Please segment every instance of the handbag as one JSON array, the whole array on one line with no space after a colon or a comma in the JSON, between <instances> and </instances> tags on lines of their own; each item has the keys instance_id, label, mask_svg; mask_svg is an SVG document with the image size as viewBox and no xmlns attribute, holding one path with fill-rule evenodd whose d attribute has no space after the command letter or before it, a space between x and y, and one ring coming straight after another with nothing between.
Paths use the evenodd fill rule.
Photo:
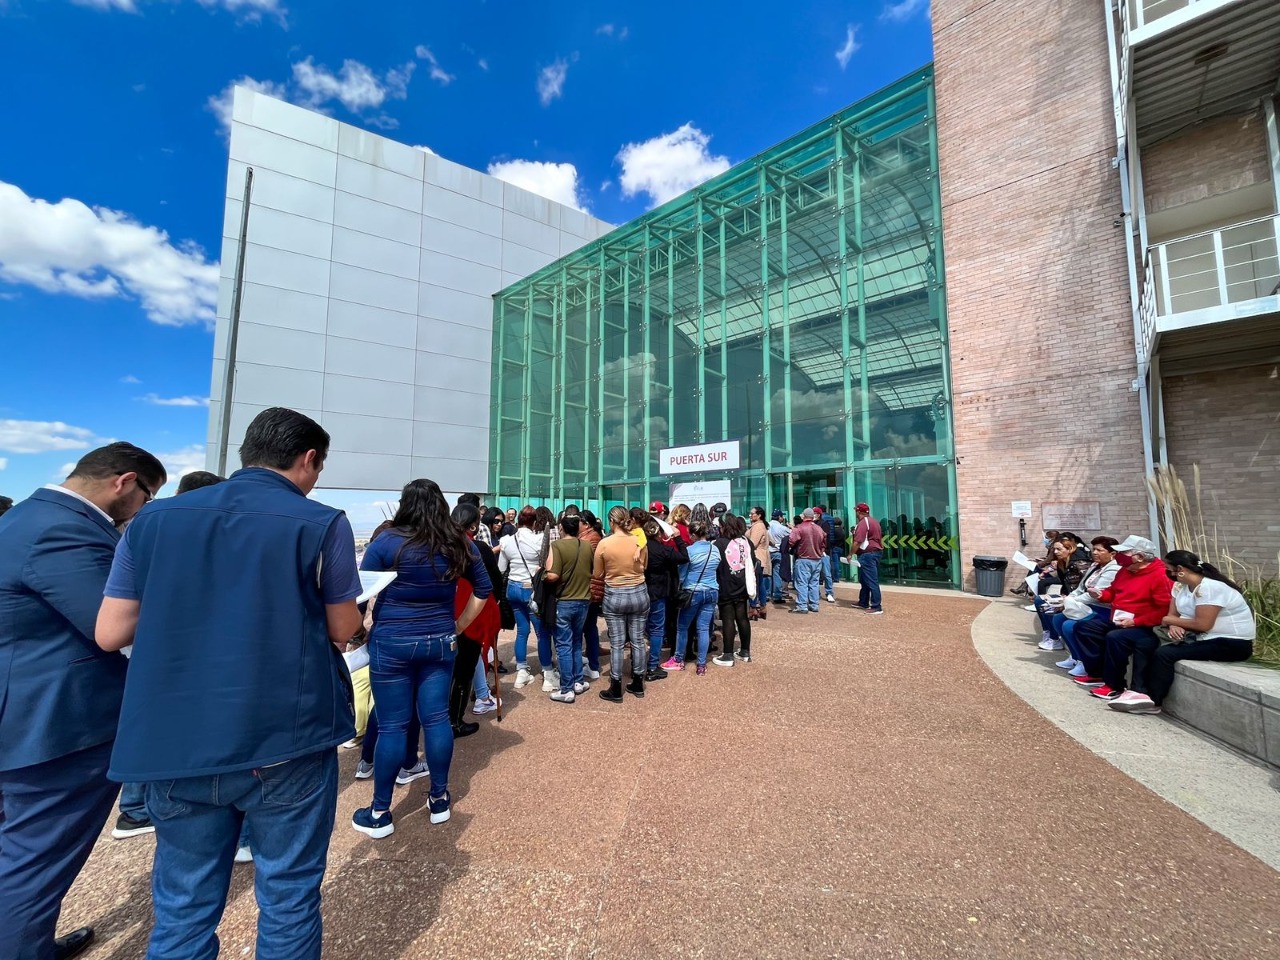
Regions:
<instances>
[{"instance_id":1,"label":"handbag","mask_svg":"<svg viewBox=\"0 0 1280 960\"><path fill-rule=\"evenodd\" d=\"M1083 620L1092 616L1095 610L1092 606L1072 595L1068 595L1064 599L1062 613L1070 620Z\"/></svg>"},{"instance_id":2,"label":"handbag","mask_svg":"<svg viewBox=\"0 0 1280 960\"><path fill-rule=\"evenodd\" d=\"M501 630L508 630L514 629L516 625L516 621L513 608L507 595L507 591L508 581L505 577L501 585L501 589L498 599L498 606L501 622Z\"/></svg>"},{"instance_id":3,"label":"handbag","mask_svg":"<svg viewBox=\"0 0 1280 960\"><path fill-rule=\"evenodd\" d=\"M540 568L533 578L533 597L537 603L537 613L545 625L556 625L559 592L576 571L581 554L581 542L572 566L556 583L548 582L545 578L545 568Z\"/></svg>"},{"instance_id":4,"label":"handbag","mask_svg":"<svg viewBox=\"0 0 1280 960\"><path fill-rule=\"evenodd\" d=\"M693 590L682 587L677 595L677 602L680 609L686 609L691 605L693 598ZM700 581L709 563L711 552L708 551L707 556L697 579Z\"/></svg>"}]
</instances>

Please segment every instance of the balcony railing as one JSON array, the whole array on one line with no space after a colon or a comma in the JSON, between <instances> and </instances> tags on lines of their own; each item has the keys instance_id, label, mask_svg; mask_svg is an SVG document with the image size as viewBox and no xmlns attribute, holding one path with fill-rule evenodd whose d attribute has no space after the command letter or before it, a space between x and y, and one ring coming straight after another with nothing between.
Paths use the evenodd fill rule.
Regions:
<instances>
[{"instance_id":1,"label":"balcony railing","mask_svg":"<svg viewBox=\"0 0 1280 960\"><path fill-rule=\"evenodd\" d=\"M1142 309L1144 330L1150 306L1147 301L1154 296L1153 331L1155 318L1244 304L1280 293L1280 216L1270 216L1153 245L1147 253Z\"/></svg>"}]
</instances>

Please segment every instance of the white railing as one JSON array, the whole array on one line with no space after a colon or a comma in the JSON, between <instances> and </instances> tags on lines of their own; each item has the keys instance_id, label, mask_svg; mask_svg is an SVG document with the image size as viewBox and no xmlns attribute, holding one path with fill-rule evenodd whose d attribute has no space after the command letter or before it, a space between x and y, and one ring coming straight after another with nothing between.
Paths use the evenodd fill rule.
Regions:
<instances>
[{"instance_id":1,"label":"white railing","mask_svg":"<svg viewBox=\"0 0 1280 960\"><path fill-rule=\"evenodd\" d=\"M1154 302L1155 316L1166 316L1231 305L1276 295L1280 290L1280 216L1271 216L1184 237L1151 246L1147 252L1143 297L1144 318L1148 299Z\"/></svg>"},{"instance_id":2,"label":"white railing","mask_svg":"<svg viewBox=\"0 0 1280 960\"><path fill-rule=\"evenodd\" d=\"M1120 0L1123 14L1125 6L1129 7L1127 21L1133 29L1138 29L1185 8L1211 1L1209 0Z\"/></svg>"},{"instance_id":3,"label":"white railing","mask_svg":"<svg viewBox=\"0 0 1280 960\"><path fill-rule=\"evenodd\" d=\"M1140 375L1146 370L1150 362L1156 337L1158 312L1155 280L1152 264L1151 251L1145 254L1143 274L1143 284L1139 308L1137 331L1138 338L1137 349L1138 368Z\"/></svg>"}]
</instances>

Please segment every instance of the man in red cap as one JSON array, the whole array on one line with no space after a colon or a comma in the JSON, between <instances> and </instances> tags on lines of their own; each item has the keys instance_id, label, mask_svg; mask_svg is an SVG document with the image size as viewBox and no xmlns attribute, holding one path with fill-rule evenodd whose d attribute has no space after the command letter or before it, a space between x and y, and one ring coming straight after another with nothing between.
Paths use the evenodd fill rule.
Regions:
<instances>
[{"instance_id":1,"label":"man in red cap","mask_svg":"<svg viewBox=\"0 0 1280 960\"><path fill-rule=\"evenodd\" d=\"M856 606L873 615L882 614L881 593L878 576L878 571L882 550L882 531L880 523L872 517L869 504L859 502L855 507L857 522L852 539L853 550L858 556L860 592Z\"/></svg>"}]
</instances>

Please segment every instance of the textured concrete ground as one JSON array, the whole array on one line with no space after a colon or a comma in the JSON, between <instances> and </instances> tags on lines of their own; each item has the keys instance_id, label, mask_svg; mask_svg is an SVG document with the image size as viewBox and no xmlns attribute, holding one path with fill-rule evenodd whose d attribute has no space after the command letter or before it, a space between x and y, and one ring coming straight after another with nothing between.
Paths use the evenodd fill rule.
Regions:
<instances>
[{"instance_id":1,"label":"textured concrete ground","mask_svg":"<svg viewBox=\"0 0 1280 960\"><path fill-rule=\"evenodd\" d=\"M350 780L356 756L342 753L343 786L325 890L326 956L334 958L920 957L1280 957L1280 875L1082 747L1009 691L979 660L969 633L983 602L951 595L892 594L879 619L825 604L817 617L774 614L755 634L753 664L676 674L619 707L590 696L571 707L551 703L534 687L508 692L509 714L459 745L452 777L455 811L448 825L428 825L424 781L397 795L397 834L375 843L351 831L348 817L370 794L369 783ZM103 938L91 960L141 957L149 924L148 871L152 840L105 838L67 901L62 929L95 922ZM251 867L239 868L222 931L224 956L249 956L255 915Z\"/></svg>"}]
</instances>

